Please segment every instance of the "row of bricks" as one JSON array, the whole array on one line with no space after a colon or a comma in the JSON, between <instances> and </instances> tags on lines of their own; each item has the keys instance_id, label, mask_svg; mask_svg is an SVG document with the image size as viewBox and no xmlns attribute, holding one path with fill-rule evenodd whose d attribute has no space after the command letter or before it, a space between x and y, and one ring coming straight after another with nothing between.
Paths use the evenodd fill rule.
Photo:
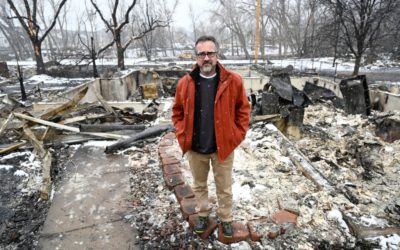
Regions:
<instances>
[{"instance_id":1,"label":"row of bricks","mask_svg":"<svg viewBox=\"0 0 400 250\"><path fill-rule=\"evenodd\" d=\"M176 141L174 133L168 133L161 139L159 146L159 154L161 161L165 183L168 189L174 192L178 202L179 202L183 218L188 221L191 228L193 229L198 218L195 210L196 202L193 191L189 185L185 184L184 179L182 175L180 161L172 154L168 153ZM277 226L272 226L268 234L268 236L271 240L284 233L289 228L295 225L297 221L297 215L283 209L268 218L264 218L250 222L248 222L246 226L238 222L233 222L234 233L232 238L223 238L221 224L218 224L216 218L210 218L209 221L207 230L198 236L204 239L208 238L218 226L218 240L224 244L228 244L250 239L254 241L258 241L264 236L258 233L255 230L258 224L273 223Z\"/></svg>"}]
</instances>

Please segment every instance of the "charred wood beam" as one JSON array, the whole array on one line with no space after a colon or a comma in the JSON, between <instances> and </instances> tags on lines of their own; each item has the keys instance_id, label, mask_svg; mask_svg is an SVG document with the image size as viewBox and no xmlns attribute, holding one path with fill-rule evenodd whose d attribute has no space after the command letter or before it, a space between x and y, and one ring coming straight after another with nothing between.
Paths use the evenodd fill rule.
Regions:
<instances>
[{"instance_id":1,"label":"charred wood beam","mask_svg":"<svg viewBox=\"0 0 400 250\"><path fill-rule=\"evenodd\" d=\"M6 146L7 147L1 147L0 145L0 155L3 154L7 154L5 153L11 152L20 148L24 146L28 142L23 141L23 142L14 143L14 144Z\"/></svg>"},{"instance_id":2,"label":"charred wood beam","mask_svg":"<svg viewBox=\"0 0 400 250\"><path fill-rule=\"evenodd\" d=\"M35 149L38 155L42 162L42 175L43 179L42 184L40 188L40 198L47 200L49 199L51 191L51 174L52 157L51 153L47 150L45 150L43 146L43 142L38 140L32 131L27 127L26 126L23 130L24 133L27 138L31 143Z\"/></svg>"},{"instance_id":3,"label":"charred wood beam","mask_svg":"<svg viewBox=\"0 0 400 250\"><path fill-rule=\"evenodd\" d=\"M80 116L76 116L69 118L66 119L59 122L57 123L62 124L68 124L77 122L81 121L85 121L94 119L107 118L114 117L114 115L110 113L105 113L107 114L92 114Z\"/></svg>"},{"instance_id":4,"label":"charred wood beam","mask_svg":"<svg viewBox=\"0 0 400 250\"><path fill-rule=\"evenodd\" d=\"M128 136L105 133L85 132L80 132L79 128L64 125L47 121L37 118L22 114L18 113L13 113L16 117L37 123L55 128L72 132L90 135L111 139L124 139L131 138Z\"/></svg>"},{"instance_id":5,"label":"charred wood beam","mask_svg":"<svg viewBox=\"0 0 400 250\"><path fill-rule=\"evenodd\" d=\"M58 107L54 108L42 115L41 114L41 119L46 120L50 119L56 115L61 115L61 113L66 111L73 107L75 107L79 102L86 94L88 89L88 87L87 85L81 89L71 100L65 103Z\"/></svg>"},{"instance_id":6,"label":"charred wood beam","mask_svg":"<svg viewBox=\"0 0 400 250\"><path fill-rule=\"evenodd\" d=\"M280 114L270 114L266 115L257 115L253 117L252 122L252 123L259 122L270 122L278 120L281 116Z\"/></svg>"},{"instance_id":7,"label":"charred wood beam","mask_svg":"<svg viewBox=\"0 0 400 250\"><path fill-rule=\"evenodd\" d=\"M324 189L330 192L335 191L341 193L350 201L355 204L359 203L357 196L352 192L350 188L346 187L342 188L337 187L331 184L327 177L325 177L299 149L284 135L277 129L277 131L283 139L283 146L288 156L291 160L307 178L311 180L316 184L319 189ZM335 164L336 167L341 168L338 164Z\"/></svg>"},{"instance_id":8,"label":"charred wood beam","mask_svg":"<svg viewBox=\"0 0 400 250\"><path fill-rule=\"evenodd\" d=\"M0 135L5 131L7 127L9 122L11 121L13 117L13 113L10 113L8 117L5 122L4 122L0 128Z\"/></svg>"},{"instance_id":9,"label":"charred wood beam","mask_svg":"<svg viewBox=\"0 0 400 250\"><path fill-rule=\"evenodd\" d=\"M84 124L80 124L79 127L80 131L85 132L103 132L121 130L145 130L145 128L146 128L144 124L130 125L117 125L113 124L109 125L99 124L92 125Z\"/></svg>"},{"instance_id":10,"label":"charred wood beam","mask_svg":"<svg viewBox=\"0 0 400 250\"><path fill-rule=\"evenodd\" d=\"M145 130L134 135L130 138L126 140L121 141L106 147L105 152L106 153L111 153L116 151L117 150L126 148L131 146L134 142L148 138L154 137L158 136L167 131L171 131L173 130L173 126L169 124L167 125L162 125L151 127Z\"/></svg>"},{"instance_id":11,"label":"charred wood beam","mask_svg":"<svg viewBox=\"0 0 400 250\"><path fill-rule=\"evenodd\" d=\"M400 234L400 227L383 227L385 228L379 227L367 227L360 225L359 225L354 222L353 222L351 218L342 213L343 217L343 219L349 227L350 231L353 235L359 239L363 239L373 237L381 236L383 235Z\"/></svg>"},{"instance_id":12,"label":"charred wood beam","mask_svg":"<svg viewBox=\"0 0 400 250\"><path fill-rule=\"evenodd\" d=\"M282 146L283 146L288 156L291 160L299 169L304 175L315 183L319 189L323 189L329 191L334 191L335 189L324 175L317 170L317 169L299 149L281 132L274 126L275 129L280 136L283 140Z\"/></svg>"},{"instance_id":13,"label":"charred wood beam","mask_svg":"<svg viewBox=\"0 0 400 250\"><path fill-rule=\"evenodd\" d=\"M96 97L103 107L107 112L112 113L116 116L114 117L118 117L117 113L114 110L104 99L101 94L97 92L95 88L93 88L93 91ZM101 84L101 79L99 79L100 81L100 86Z\"/></svg>"}]
</instances>

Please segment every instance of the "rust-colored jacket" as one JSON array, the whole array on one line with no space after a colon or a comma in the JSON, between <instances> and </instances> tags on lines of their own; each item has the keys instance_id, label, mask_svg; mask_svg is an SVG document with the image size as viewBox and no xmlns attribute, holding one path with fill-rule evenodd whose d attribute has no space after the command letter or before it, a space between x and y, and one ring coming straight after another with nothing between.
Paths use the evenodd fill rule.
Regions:
<instances>
[{"instance_id":1,"label":"rust-colored jacket","mask_svg":"<svg viewBox=\"0 0 400 250\"><path fill-rule=\"evenodd\" d=\"M219 79L214 106L214 122L218 159L222 163L244 139L249 126L250 112L250 106L245 91L241 77L236 73L227 70L218 62ZM172 118L176 131L176 136L184 154L191 149L192 144L195 103L195 81L192 76L200 71L197 64L193 71L179 80L176 90L175 99L172 109L173 113Z\"/></svg>"}]
</instances>

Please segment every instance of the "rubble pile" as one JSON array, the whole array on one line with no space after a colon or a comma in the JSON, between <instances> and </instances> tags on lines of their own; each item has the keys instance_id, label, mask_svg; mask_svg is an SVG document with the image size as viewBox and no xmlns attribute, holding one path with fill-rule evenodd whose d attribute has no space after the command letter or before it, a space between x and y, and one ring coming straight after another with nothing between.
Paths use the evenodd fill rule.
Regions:
<instances>
[{"instance_id":1,"label":"rubble pile","mask_svg":"<svg viewBox=\"0 0 400 250\"><path fill-rule=\"evenodd\" d=\"M52 192L66 169L74 167L69 158L76 148L72 145L93 140L120 140L106 147L105 154L124 154L129 156L130 174L130 192L131 213L124 218L140 232L135 243L142 249L349 249L399 248L400 240L400 183L400 141L398 136L399 113L384 113L372 112L371 116L350 115L336 108L328 101L313 100L311 105L293 89L278 89L283 84L278 80L271 85L280 97L287 95L286 100L280 107L260 106L262 119L254 119L245 140L235 152L233 193L234 204L233 213L235 222L248 232L249 237L229 245L222 243L216 228L206 238L193 233L192 228L194 211L189 215L182 206L182 200L194 197L177 197L176 185L191 185L193 181L187 159L182 154L176 140L168 146L168 158L177 160L179 178L172 180L165 169L165 157L159 151L165 141L160 139L171 127L170 122L172 98L154 100L143 104L144 110L138 113L130 102L128 108L112 106L95 92L98 102L89 104L78 104L89 89L84 85L70 98L64 102L38 112L32 110L29 103L15 101L16 92L4 85L0 86L1 95L0 128L0 193L0 248L11 249L29 248L37 244L38 233L49 208ZM28 89L35 99L49 100L57 89L56 84L43 87L39 75ZM298 133L288 139L274 126L266 121L288 116L286 125L298 127ZM213 212L210 217L216 218L217 199L213 179L210 172L209 199ZM173 95L177 79L165 79L160 80L168 97ZM278 98L269 92L265 92L263 98ZM71 85L79 84L79 79Z\"/></svg>"},{"instance_id":2,"label":"rubble pile","mask_svg":"<svg viewBox=\"0 0 400 250\"><path fill-rule=\"evenodd\" d=\"M333 126L331 136L341 137L340 131L346 122L355 128L359 127L367 136L357 135L359 140L370 143L380 139L374 134L374 126L366 123L368 119L363 119L358 115L347 115L340 111L330 112L324 109L334 108L325 104L311 105L306 111L307 117L305 121L303 138L295 143L305 154L305 160L310 161L332 189L321 188L316 181L305 176L303 171L288 156L288 147L281 133L273 126L265 122L258 122L253 125L244 142L235 152L234 175L234 220L255 230L261 239L258 243L248 239L240 244L251 249L285 249L289 248L300 249L327 249L335 248L340 249L347 248L366 249L393 247L398 244L399 223L384 216L377 211L378 206L384 199L377 201L375 209L368 206L372 201L363 202L352 189L358 188L360 194L378 192L383 188L387 188L385 194L395 199L398 197L398 184L391 180L398 178L398 170L388 172L395 175L388 179L388 185L384 187L379 187L375 185L368 186L360 173L351 175L355 179L360 176L360 183L347 181L343 178L349 172L337 170L343 175L327 174L323 169L319 169L319 163L302 144L310 140L309 147L315 148L317 156L317 150L329 148L331 144L321 147L322 139L327 142L328 135L323 136L324 130L329 130L329 126ZM181 158L179 146L170 146L168 159L180 159L180 171L185 184L191 184L192 180L186 158ZM388 150L390 154L377 159L377 165L386 159L388 165L396 164L397 158L397 151ZM324 121L324 115L320 114L319 109L328 116L337 114L337 119L340 127L334 128L335 123ZM357 165L352 156L347 155L350 160L346 166L351 170L365 171L363 167ZM216 203L215 187L210 180L210 202L215 213ZM288 223L278 223L277 216L286 211L293 220ZM315 122L322 122L313 131L309 122L310 117L315 117ZM211 240L214 244L219 240L215 230L207 240ZM331 165L337 167L333 160L322 154L320 155ZM390 207L394 214L399 204L394 203ZM345 150L349 145L343 142L342 146ZM382 208L381 211L389 211L389 208ZM230 245L236 248L239 243ZM377 182L382 186L382 179ZM318 144L312 140L319 140ZM379 197L378 193L373 197ZM397 149L397 145L392 145ZM329 152L333 152L332 147Z\"/></svg>"}]
</instances>

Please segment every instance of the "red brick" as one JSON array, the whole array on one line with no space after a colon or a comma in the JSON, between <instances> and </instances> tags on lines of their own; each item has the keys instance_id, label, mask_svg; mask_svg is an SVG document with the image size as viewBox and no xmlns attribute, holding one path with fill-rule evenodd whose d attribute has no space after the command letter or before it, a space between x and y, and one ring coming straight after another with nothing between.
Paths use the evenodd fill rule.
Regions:
<instances>
[{"instance_id":1,"label":"red brick","mask_svg":"<svg viewBox=\"0 0 400 250\"><path fill-rule=\"evenodd\" d=\"M196 202L195 198L191 198L187 199L182 199L180 203L180 206L183 218L186 220L188 220L189 216L192 215L196 213Z\"/></svg>"},{"instance_id":2,"label":"red brick","mask_svg":"<svg viewBox=\"0 0 400 250\"><path fill-rule=\"evenodd\" d=\"M179 163L179 160L175 158L177 157L172 156L169 157L161 158L162 164L165 165L175 164Z\"/></svg>"},{"instance_id":3,"label":"red brick","mask_svg":"<svg viewBox=\"0 0 400 250\"><path fill-rule=\"evenodd\" d=\"M246 240L250 237L250 233L248 228L247 226L237 222L233 222L232 227L233 225L233 234L232 238L225 238L222 233L222 224L219 224L218 227L218 240L223 243L225 244L229 244L239 242L245 240Z\"/></svg>"},{"instance_id":4,"label":"red brick","mask_svg":"<svg viewBox=\"0 0 400 250\"><path fill-rule=\"evenodd\" d=\"M181 171L180 164L173 164L169 165L164 165L163 168L163 172L165 176L168 175L176 174L181 173Z\"/></svg>"},{"instance_id":5,"label":"red brick","mask_svg":"<svg viewBox=\"0 0 400 250\"><path fill-rule=\"evenodd\" d=\"M165 175L164 178L167 186L169 190L172 190L175 186L179 185L184 184L184 182L183 178L181 174L174 174L170 175Z\"/></svg>"},{"instance_id":6,"label":"red brick","mask_svg":"<svg viewBox=\"0 0 400 250\"><path fill-rule=\"evenodd\" d=\"M173 140L170 139L166 139L164 138L160 141L159 146L160 147L168 147L173 145Z\"/></svg>"},{"instance_id":7,"label":"red brick","mask_svg":"<svg viewBox=\"0 0 400 250\"><path fill-rule=\"evenodd\" d=\"M175 133L171 132L166 134L165 134L163 138L172 139L176 139Z\"/></svg>"},{"instance_id":8,"label":"red brick","mask_svg":"<svg viewBox=\"0 0 400 250\"><path fill-rule=\"evenodd\" d=\"M172 155L173 157L173 155L166 152L161 152L160 151L159 156L162 163L162 159L166 158L170 158Z\"/></svg>"},{"instance_id":9,"label":"red brick","mask_svg":"<svg viewBox=\"0 0 400 250\"><path fill-rule=\"evenodd\" d=\"M182 199L185 199L192 198L195 196L192 189L189 185L183 184L184 185L179 185L174 187L174 191L177 199L179 203L180 203ZM169 166L171 166L170 164Z\"/></svg>"},{"instance_id":10,"label":"red brick","mask_svg":"<svg viewBox=\"0 0 400 250\"><path fill-rule=\"evenodd\" d=\"M296 224L297 222L297 218L298 216L285 210L281 210L277 212L276 212L271 218L273 222L277 224L290 223Z\"/></svg>"},{"instance_id":11,"label":"red brick","mask_svg":"<svg viewBox=\"0 0 400 250\"><path fill-rule=\"evenodd\" d=\"M296 215L297 216L301 215L300 214L300 213L299 209L288 207L287 207L283 208L283 209L291 213Z\"/></svg>"},{"instance_id":12,"label":"red brick","mask_svg":"<svg viewBox=\"0 0 400 250\"><path fill-rule=\"evenodd\" d=\"M160 157L168 155L167 152L167 148L163 147L159 147L159 153Z\"/></svg>"},{"instance_id":13,"label":"red brick","mask_svg":"<svg viewBox=\"0 0 400 250\"><path fill-rule=\"evenodd\" d=\"M249 222L247 224L249 231L250 235L250 239L253 241L260 241L263 236L254 229L253 225Z\"/></svg>"},{"instance_id":14,"label":"red brick","mask_svg":"<svg viewBox=\"0 0 400 250\"><path fill-rule=\"evenodd\" d=\"M218 226L218 225L217 221L213 218L209 217L208 226L204 233L198 234L200 238L205 239L207 239L214 231ZM194 214L189 216L188 221L191 229L193 230L198 219L198 214Z\"/></svg>"},{"instance_id":15,"label":"red brick","mask_svg":"<svg viewBox=\"0 0 400 250\"><path fill-rule=\"evenodd\" d=\"M176 155L174 151L167 151L161 154L160 155L161 162L165 161L168 160L166 161L171 161L173 159L177 159L175 160L179 161L178 158L177 156L176 158Z\"/></svg>"}]
</instances>

